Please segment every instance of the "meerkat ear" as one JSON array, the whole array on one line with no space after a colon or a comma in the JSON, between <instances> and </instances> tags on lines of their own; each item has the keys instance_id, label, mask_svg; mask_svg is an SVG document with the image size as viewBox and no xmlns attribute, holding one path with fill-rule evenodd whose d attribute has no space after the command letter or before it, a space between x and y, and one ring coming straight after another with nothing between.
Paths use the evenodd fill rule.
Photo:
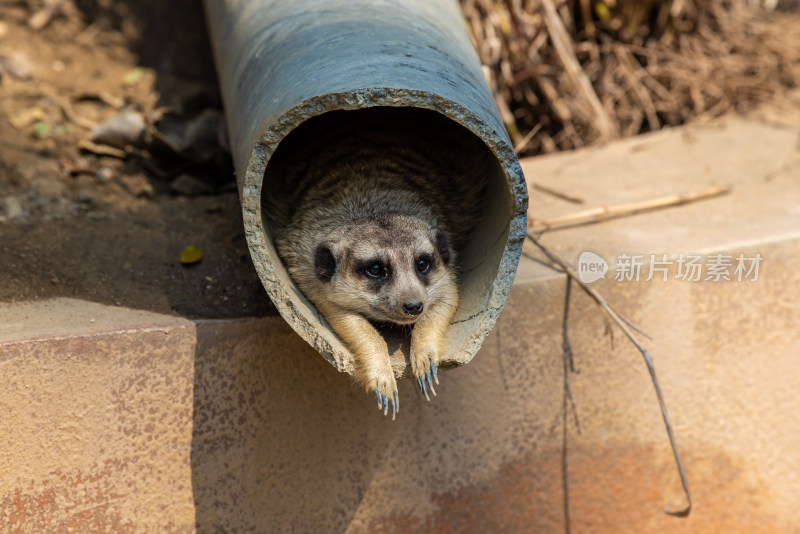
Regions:
<instances>
[{"instance_id":1,"label":"meerkat ear","mask_svg":"<svg viewBox=\"0 0 800 534\"><path fill-rule=\"evenodd\" d=\"M319 280L326 282L330 282L337 270L338 245L330 241L326 241L319 244L316 249L314 259L315 273Z\"/></svg>"},{"instance_id":2,"label":"meerkat ear","mask_svg":"<svg viewBox=\"0 0 800 534\"><path fill-rule=\"evenodd\" d=\"M451 253L449 240L445 234L440 229L436 228L433 232L434 233L433 240L436 248L441 258L444 265L448 265L451 258Z\"/></svg>"}]
</instances>

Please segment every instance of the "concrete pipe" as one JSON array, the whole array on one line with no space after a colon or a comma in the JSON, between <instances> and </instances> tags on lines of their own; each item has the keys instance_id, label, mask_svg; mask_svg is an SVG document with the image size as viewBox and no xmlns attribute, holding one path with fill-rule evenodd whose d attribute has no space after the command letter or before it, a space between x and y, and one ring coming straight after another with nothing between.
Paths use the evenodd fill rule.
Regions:
<instances>
[{"instance_id":1,"label":"concrete pipe","mask_svg":"<svg viewBox=\"0 0 800 534\"><path fill-rule=\"evenodd\" d=\"M444 369L469 362L491 330L507 298L517 266L526 228L527 191L521 169L496 108L455 0L206 0L205 4L225 107L249 250L260 279L279 312L292 328L340 371L353 373L352 354L290 279L274 247L275 224L262 210L263 200L272 194L269 167L278 147L291 158L292 149L328 120L360 129L376 118L466 136L479 141L477 151L488 169L488 185L479 212L480 221L458 259L461 299L448 335L448 352L440 364ZM408 347L404 332L390 329L383 332L388 345L396 377L407 375ZM466 148L443 142L431 148L457 158Z\"/></svg>"}]
</instances>

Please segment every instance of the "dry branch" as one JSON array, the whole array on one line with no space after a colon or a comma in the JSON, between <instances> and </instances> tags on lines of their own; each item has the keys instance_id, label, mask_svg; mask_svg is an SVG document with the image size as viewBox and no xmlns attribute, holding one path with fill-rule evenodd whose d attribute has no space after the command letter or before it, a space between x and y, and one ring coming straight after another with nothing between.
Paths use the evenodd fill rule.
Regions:
<instances>
[{"instance_id":1,"label":"dry branch","mask_svg":"<svg viewBox=\"0 0 800 534\"><path fill-rule=\"evenodd\" d=\"M560 217L543 220L528 219L528 230L539 232L554 230L586 224L591 224L614 218L629 216L649 211L691 203L716 197L729 193L730 189L718 187L713 187L708 189L677 195L671 195L654 199L619 205L594 208Z\"/></svg>"},{"instance_id":2,"label":"dry branch","mask_svg":"<svg viewBox=\"0 0 800 534\"><path fill-rule=\"evenodd\" d=\"M604 2L590 0L461 0L465 18L510 132L522 156L586 146L603 140L613 133L632 135L699 119L706 120L731 111L744 112L764 102L779 103L793 100L792 91L800 86L800 13L775 13L756 6L749 0L688 0Z\"/></svg>"},{"instance_id":3,"label":"dry branch","mask_svg":"<svg viewBox=\"0 0 800 534\"><path fill-rule=\"evenodd\" d=\"M570 37L565 28L562 20L558 15L554 6L552 0L540 0L544 9L546 25L556 52L565 69L567 74L591 108L594 114L594 126L600 134L603 140L612 139L618 135L618 130L616 126L611 120L598 98L592 86L585 73L581 68L574 51Z\"/></svg>"},{"instance_id":4,"label":"dry branch","mask_svg":"<svg viewBox=\"0 0 800 534\"><path fill-rule=\"evenodd\" d=\"M599 293L580 280L576 272L570 265L554 254L539 242L538 238L529 232L526 237L543 252L550 260L556 264L596 302L606 316L620 328L641 354L647 367L653 385L677 468L687 503L685 507L672 512L667 505L665 512L671 515L682 517L688 516L692 507L691 494L680 457L672 428L651 355L639 341L628 326L631 323L616 312Z\"/></svg>"},{"instance_id":5,"label":"dry branch","mask_svg":"<svg viewBox=\"0 0 800 534\"><path fill-rule=\"evenodd\" d=\"M530 183L531 188L550 195L557 198L573 203L580 204L584 203L583 199L551 188L537 183Z\"/></svg>"}]
</instances>

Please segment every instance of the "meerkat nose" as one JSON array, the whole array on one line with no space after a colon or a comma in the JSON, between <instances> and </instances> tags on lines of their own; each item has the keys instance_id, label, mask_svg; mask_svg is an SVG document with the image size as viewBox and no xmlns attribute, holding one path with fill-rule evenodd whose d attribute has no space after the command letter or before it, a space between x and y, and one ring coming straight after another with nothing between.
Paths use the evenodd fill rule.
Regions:
<instances>
[{"instance_id":1,"label":"meerkat nose","mask_svg":"<svg viewBox=\"0 0 800 534\"><path fill-rule=\"evenodd\" d=\"M405 304L403 306L403 310L405 314L412 315L418 315L422 313L423 309L423 302L415 302L417 303Z\"/></svg>"}]
</instances>

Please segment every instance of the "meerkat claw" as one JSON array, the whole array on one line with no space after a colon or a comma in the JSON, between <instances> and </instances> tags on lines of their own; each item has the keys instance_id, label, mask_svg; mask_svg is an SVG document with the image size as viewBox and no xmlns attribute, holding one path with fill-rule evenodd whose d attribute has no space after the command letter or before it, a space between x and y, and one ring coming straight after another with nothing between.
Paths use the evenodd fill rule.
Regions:
<instances>
[{"instance_id":1,"label":"meerkat claw","mask_svg":"<svg viewBox=\"0 0 800 534\"><path fill-rule=\"evenodd\" d=\"M426 374L426 375L428 387L433 394L436 397L436 393L432 382L432 374L430 368Z\"/></svg>"},{"instance_id":2,"label":"meerkat claw","mask_svg":"<svg viewBox=\"0 0 800 534\"><path fill-rule=\"evenodd\" d=\"M397 390L394 390L391 397L387 397L387 395L381 393L379 388L375 387L374 392L378 401L378 407L379 411L383 411L384 416L388 415L389 407L391 403L392 413L392 420L395 420L396 414L399 409L399 399Z\"/></svg>"},{"instance_id":3,"label":"meerkat claw","mask_svg":"<svg viewBox=\"0 0 800 534\"><path fill-rule=\"evenodd\" d=\"M433 377L436 384L436 385L440 385L439 384L437 373L437 365L436 363L432 361L431 364L431 368L433 373Z\"/></svg>"},{"instance_id":4,"label":"meerkat claw","mask_svg":"<svg viewBox=\"0 0 800 534\"><path fill-rule=\"evenodd\" d=\"M426 387L425 377L423 376L421 377L417 377L417 381L421 391L425 396L428 402L430 402L430 398Z\"/></svg>"}]
</instances>

